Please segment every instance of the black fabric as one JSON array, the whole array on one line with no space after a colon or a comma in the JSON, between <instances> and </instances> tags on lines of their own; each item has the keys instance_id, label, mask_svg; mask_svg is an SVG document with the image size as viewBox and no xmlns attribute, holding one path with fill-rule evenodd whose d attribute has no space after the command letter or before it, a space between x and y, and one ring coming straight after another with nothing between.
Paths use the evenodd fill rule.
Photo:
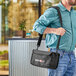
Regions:
<instances>
[{"instance_id":1,"label":"black fabric","mask_svg":"<svg viewBox=\"0 0 76 76\"><path fill-rule=\"evenodd\" d=\"M59 59L60 54L58 52L60 40L61 36L59 36L59 37L56 49L56 54L55 52L51 52L38 50L38 49L40 46L43 34L39 34L39 38L37 44L37 49L33 49L31 58L30 63L35 66L45 68L56 69L58 67ZM50 8L55 8L57 10L60 20L61 26L62 28L62 20L61 15L59 9L59 7L55 6L54 6Z\"/></svg>"},{"instance_id":2,"label":"black fabric","mask_svg":"<svg viewBox=\"0 0 76 76\"><path fill-rule=\"evenodd\" d=\"M61 25L61 27L63 27L62 22L62 17L60 12L59 7L55 6L51 7L54 8L57 10L59 17ZM59 49L60 39L61 39L61 35L60 34L58 41L56 49Z\"/></svg>"},{"instance_id":3,"label":"black fabric","mask_svg":"<svg viewBox=\"0 0 76 76\"><path fill-rule=\"evenodd\" d=\"M39 33L39 38L37 43L37 47L39 47L41 43L42 37L44 35L40 34Z\"/></svg>"},{"instance_id":4,"label":"black fabric","mask_svg":"<svg viewBox=\"0 0 76 76\"><path fill-rule=\"evenodd\" d=\"M56 69L58 65L59 59L60 54L53 52L40 51L40 50L33 49L33 51L30 63L35 66L39 67L46 68Z\"/></svg>"}]
</instances>

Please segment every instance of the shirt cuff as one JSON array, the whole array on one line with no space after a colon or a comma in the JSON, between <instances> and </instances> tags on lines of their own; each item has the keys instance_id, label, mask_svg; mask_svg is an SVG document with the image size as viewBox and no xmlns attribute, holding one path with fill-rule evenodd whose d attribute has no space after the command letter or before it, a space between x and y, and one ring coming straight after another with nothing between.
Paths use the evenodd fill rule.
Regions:
<instances>
[{"instance_id":1,"label":"shirt cuff","mask_svg":"<svg viewBox=\"0 0 76 76\"><path fill-rule=\"evenodd\" d=\"M45 30L47 27L45 26L38 26L40 27L36 26L37 27L33 28L33 30L41 34L43 34Z\"/></svg>"}]
</instances>

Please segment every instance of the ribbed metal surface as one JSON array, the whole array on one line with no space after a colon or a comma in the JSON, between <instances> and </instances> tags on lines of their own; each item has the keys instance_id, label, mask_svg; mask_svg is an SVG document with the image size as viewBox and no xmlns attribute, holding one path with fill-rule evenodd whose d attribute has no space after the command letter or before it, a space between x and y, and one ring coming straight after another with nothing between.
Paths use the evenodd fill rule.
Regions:
<instances>
[{"instance_id":1,"label":"ribbed metal surface","mask_svg":"<svg viewBox=\"0 0 76 76\"><path fill-rule=\"evenodd\" d=\"M9 40L9 63L10 67L9 65L10 72L10 76L48 76L48 70L46 69L41 68L33 66L30 64L30 60L32 52L33 51L31 50L36 48L37 40ZM39 49L47 51L48 50L45 46L45 42L43 39L41 45Z\"/></svg>"}]
</instances>

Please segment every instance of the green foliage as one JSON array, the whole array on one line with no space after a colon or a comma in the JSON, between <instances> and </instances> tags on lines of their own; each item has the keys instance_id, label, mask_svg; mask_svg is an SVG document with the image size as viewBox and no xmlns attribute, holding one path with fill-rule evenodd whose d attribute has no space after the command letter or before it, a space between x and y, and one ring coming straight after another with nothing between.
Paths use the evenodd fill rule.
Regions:
<instances>
[{"instance_id":1,"label":"green foliage","mask_svg":"<svg viewBox=\"0 0 76 76\"><path fill-rule=\"evenodd\" d=\"M4 54L1 50L0 53L0 55L3 55Z\"/></svg>"},{"instance_id":2,"label":"green foliage","mask_svg":"<svg viewBox=\"0 0 76 76\"><path fill-rule=\"evenodd\" d=\"M0 0L0 5L2 5L3 1L4 0Z\"/></svg>"},{"instance_id":3,"label":"green foliage","mask_svg":"<svg viewBox=\"0 0 76 76\"><path fill-rule=\"evenodd\" d=\"M8 66L9 63L8 60L0 60L0 66L5 67L3 66ZM4 53L8 53L8 51L6 50L2 51L0 51L0 56L6 54Z\"/></svg>"},{"instance_id":4,"label":"green foliage","mask_svg":"<svg viewBox=\"0 0 76 76\"><path fill-rule=\"evenodd\" d=\"M76 10L76 6L74 6L75 11Z\"/></svg>"},{"instance_id":5,"label":"green foliage","mask_svg":"<svg viewBox=\"0 0 76 76\"><path fill-rule=\"evenodd\" d=\"M2 51L0 51L0 55L2 55L6 53L8 53L8 51L6 50Z\"/></svg>"},{"instance_id":6,"label":"green foliage","mask_svg":"<svg viewBox=\"0 0 76 76\"><path fill-rule=\"evenodd\" d=\"M8 53L8 51L6 50L4 50L3 53Z\"/></svg>"},{"instance_id":7,"label":"green foliage","mask_svg":"<svg viewBox=\"0 0 76 76\"><path fill-rule=\"evenodd\" d=\"M26 30L25 23L26 25L26 21L24 20L18 24L21 24L19 25L19 29L23 31Z\"/></svg>"},{"instance_id":8,"label":"green foliage","mask_svg":"<svg viewBox=\"0 0 76 76\"><path fill-rule=\"evenodd\" d=\"M47 2L46 5L47 6L51 7L52 5L52 3L51 2Z\"/></svg>"},{"instance_id":9,"label":"green foliage","mask_svg":"<svg viewBox=\"0 0 76 76\"><path fill-rule=\"evenodd\" d=\"M0 5L1 5L5 4L5 0L0 0ZM8 2L10 1L8 0L7 0Z\"/></svg>"},{"instance_id":10,"label":"green foliage","mask_svg":"<svg viewBox=\"0 0 76 76\"><path fill-rule=\"evenodd\" d=\"M47 2L46 5L47 6L51 7L52 5L52 3L51 2ZM62 0L54 0L54 4L56 4L60 2Z\"/></svg>"},{"instance_id":11,"label":"green foliage","mask_svg":"<svg viewBox=\"0 0 76 76\"><path fill-rule=\"evenodd\" d=\"M1 60L0 62L0 66L8 66L9 63L8 60Z\"/></svg>"},{"instance_id":12,"label":"green foliage","mask_svg":"<svg viewBox=\"0 0 76 76\"><path fill-rule=\"evenodd\" d=\"M55 3L58 3L62 0L54 0Z\"/></svg>"}]
</instances>

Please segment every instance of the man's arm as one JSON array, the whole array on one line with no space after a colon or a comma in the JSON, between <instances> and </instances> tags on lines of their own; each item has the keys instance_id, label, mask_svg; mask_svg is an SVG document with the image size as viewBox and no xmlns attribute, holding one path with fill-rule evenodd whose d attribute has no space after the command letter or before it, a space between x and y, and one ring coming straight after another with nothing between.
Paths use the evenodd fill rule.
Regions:
<instances>
[{"instance_id":1,"label":"man's arm","mask_svg":"<svg viewBox=\"0 0 76 76\"><path fill-rule=\"evenodd\" d=\"M47 27L44 32L44 34L51 33L52 33L63 36L65 33L65 29L60 27L61 28L49 28Z\"/></svg>"},{"instance_id":2,"label":"man's arm","mask_svg":"<svg viewBox=\"0 0 76 76\"><path fill-rule=\"evenodd\" d=\"M39 19L36 20L33 26L33 30L41 34L43 34L44 31L49 25L51 23L55 20L56 20L56 18L54 14L54 12L57 12L54 8L50 8L46 10L43 15L40 16ZM55 10L56 11L54 11L54 10Z\"/></svg>"},{"instance_id":3,"label":"man's arm","mask_svg":"<svg viewBox=\"0 0 76 76\"><path fill-rule=\"evenodd\" d=\"M50 33L54 33L58 35L62 35L61 36L65 33L65 30L62 28L48 28L48 25L54 21L55 20L56 20L55 14L54 13L58 11L54 10L56 9L50 8L46 10L43 15L40 16L38 20L36 20L35 24L34 22L33 30L41 34L45 33L44 34Z\"/></svg>"}]
</instances>

